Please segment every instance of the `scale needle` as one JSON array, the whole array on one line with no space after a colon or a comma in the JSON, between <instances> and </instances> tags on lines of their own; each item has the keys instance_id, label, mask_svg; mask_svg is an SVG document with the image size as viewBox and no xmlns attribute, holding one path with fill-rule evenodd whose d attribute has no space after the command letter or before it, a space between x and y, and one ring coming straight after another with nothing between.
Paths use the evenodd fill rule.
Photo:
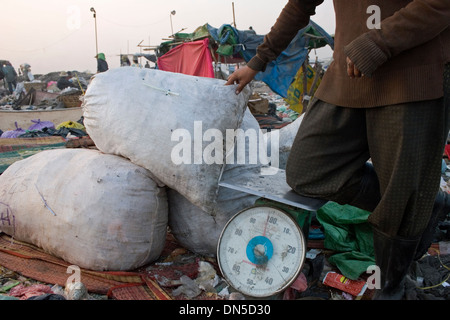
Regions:
<instances>
[{"instance_id":1,"label":"scale needle","mask_svg":"<svg viewBox=\"0 0 450 320\"><path fill-rule=\"evenodd\" d=\"M266 236L266 232L269 218L269 215L267 215L267 217L264 228L263 236Z\"/></svg>"},{"instance_id":2,"label":"scale needle","mask_svg":"<svg viewBox=\"0 0 450 320\"><path fill-rule=\"evenodd\" d=\"M257 265L249 261L245 260L243 260L243 262L251 265L256 267Z\"/></svg>"}]
</instances>

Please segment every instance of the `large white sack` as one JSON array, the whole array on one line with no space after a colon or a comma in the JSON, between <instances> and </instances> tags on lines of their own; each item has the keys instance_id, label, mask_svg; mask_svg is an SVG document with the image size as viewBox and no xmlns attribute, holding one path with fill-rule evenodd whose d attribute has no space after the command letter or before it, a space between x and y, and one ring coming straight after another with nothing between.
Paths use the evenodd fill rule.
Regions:
<instances>
[{"instance_id":1,"label":"large white sack","mask_svg":"<svg viewBox=\"0 0 450 320\"><path fill-rule=\"evenodd\" d=\"M217 195L219 177L225 162L226 146L225 138L227 129L233 130L240 127L251 89L246 88L241 94L235 95L235 85L225 86L224 80L191 76L151 69L144 69L128 67L122 67L95 75L86 92L83 104L85 128L98 149L106 153L120 155L129 159L134 163L150 170L160 182L177 191L195 204L206 210L213 208ZM205 155L213 154L213 163L209 164ZM216 143L219 148L211 148ZM217 151L211 154L211 149Z\"/></svg>"},{"instance_id":2,"label":"large white sack","mask_svg":"<svg viewBox=\"0 0 450 320\"><path fill-rule=\"evenodd\" d=\"M171 232L174 236L179 244L195 253L208 256L215 256L217 251L217 246L220 235L227 222L238 212L246 208L253 206L259 197L249 194L227 188L221 187L218 194L217 202L214 208L209 211L205 211L189 202L184 196L172 189L168 189L169 209L169 224ZM249 170L260 170L253 168Z\"/></svg>"},{"instance_id":3,"label":"large white sack","mask_svg":"<svg viewBox=\"0 0 450 320\"><path fill-rule=\"evenodd\" d=\"M122 157L104 154L96 150L88 149L58 149L41 152L11 165L0 177L0 209L2 220L0 230L18 240L33 244L47 252L79 267L94 270L130 270L151 262L158 258L164 247L168 220L168 203L165 188L159 188L152 179L148 170L134 164Z\"/></svg>"},{"instance_id":4,"label":"large white sack","mask_svg":"<svg viewBox=\"0 0 450 320\"><path fill-rule=\"evenodd\" d=\"M172 189L168 189L169 209L169 226L173 235L182 246L196 253L209 256L216 256L217 244L221 233L228 220L238 212L246 208L253 206L259 197L229 188L221 187L218 193L217 202L212 209L206 211L199 207L189 202L183 195ZM234 151L234 160L228 160L223 173L222 180L226 180L238 176L243 176L255 172L261 173L261 167L266 164L269 160L264 152L259 153L256 162L252 160L250 153L254 152L254 148L250 148L250 142L245 143L245 161L241 161L238 152L238 143L236 143ZM241 128L245 132L250 134L252 130L259 133L259 138L264 143L264 137L260 130L259 124L247 108ZM266 149L264 144L258 147Z\"/></svg>"},{"instance_id":5,"label":"large white sack","mask_svg":"<svg viewBox=\"0 0 450 320\"><path fill-rule=\"evenodd\" d=\"M264 134L265 139L267 147L267 154L271 159L273 150L272 146L278 145L278 165L276 162L272 161L271 165L277 167L281 169L286 169L286 165L293 143L304 117L305 113L304 113L291 123L277 130L273 130ZM274 138L277 141L273 141Z\"/></svg>"}]
</instances>

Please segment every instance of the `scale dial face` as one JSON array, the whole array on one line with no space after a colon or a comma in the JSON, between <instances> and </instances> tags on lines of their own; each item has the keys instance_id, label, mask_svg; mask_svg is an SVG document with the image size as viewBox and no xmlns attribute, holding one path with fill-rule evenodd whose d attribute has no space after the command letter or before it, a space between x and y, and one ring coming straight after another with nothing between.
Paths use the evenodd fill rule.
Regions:
<instances>
[{"instance_id":1,"label":"scale dial face","mask_svg":"<svg viewBox=\"0 0 450 320\"><path fill-rule=\"evenodd\" d=\"M266 206L257 206L243 210L230 219L223 230L218 243L217 256L219 266L224 277L233 288L246 295L254 297L269 297L286 289L297 277L304 263L306 246L303 234L299 226L289 214L279 209Z\"/></svg>"}]
</instances>

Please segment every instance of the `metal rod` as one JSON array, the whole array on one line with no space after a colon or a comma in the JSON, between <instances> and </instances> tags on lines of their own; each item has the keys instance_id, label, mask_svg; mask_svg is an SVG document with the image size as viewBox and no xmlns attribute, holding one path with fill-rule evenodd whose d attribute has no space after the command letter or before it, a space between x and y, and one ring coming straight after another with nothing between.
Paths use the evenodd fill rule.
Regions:
<instances>
[{"instance_id":1,"label":"metal rod","mask_svg":"<svg viewBox=\"0 0 450 320\"><path fill-rule=\"evenodd\" d=\"M232 2L232 6L233 18L233 24L236 29L235 13L234 4L234 3L235 2Z\"/></svg>"},{"instance_id":2,"label":"metal rod","mask_svg":"<svg viewBox=\"0 0 450 320\"><path fill-rule=\"evenodd\" d=\"M95 26L95 31L96 47L96 54L98 57L98 42L97 31L97 27L96 14L94 14Z\"/></svg>"}]
</instances>

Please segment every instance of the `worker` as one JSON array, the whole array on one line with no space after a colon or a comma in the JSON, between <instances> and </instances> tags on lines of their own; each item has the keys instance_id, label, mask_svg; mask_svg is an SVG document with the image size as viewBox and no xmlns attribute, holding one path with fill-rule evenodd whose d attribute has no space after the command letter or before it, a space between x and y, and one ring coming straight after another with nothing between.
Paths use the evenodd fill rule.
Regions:
<instances>
[{"instance_id":1,"label":"worker","mask_svg":"<svg viewBox=\"0 0 450 320\"><path fill-rule=\"evenodd\" d=\"M20 70L22 73L24 77L24 81L28 81L30 82L34 80L34 77L32 73L31 72L31 66L27 63L25 63L20 65Z\"/></svg>"},{"instance_id":2,"label":"worker","mask_svg":"<svg viewBox=\"0 0 450 320\"><path fill-rule=\"evenodd\" d=\"M127 55L121 55L121 66L123 67L130 66L131 64L129 58L128 59Z\"/></svg>"},{"instance_id":3,"label":"worker","mask_svg":"<svg viewBox=\"0 0 450 320\"><path fill-rule=\"evenodd\" d=\"M105 72L106 71L109 69L108 64L105 57L104 53L98 53L95 57L97 60L97 73Z\"/></svg>"},{"instance_id":4,"label":"worker","mask_svg":"<svg viewBox=\"0 0 450 320\"><path fill-rule=\"evenodd\" d=\"M72 78L71 73L69 74L68 72L62 71L59 76L61 76L60 77L57 82L57 87L61 90L63 90L70 87L76 87L76 85L71 81L69 80Z\"/></svg>"},{"instance_id":5,"label":"worker","mask_svg":"<svg viewBox=\"0 0 450 320\"><path fill-rule=\"evenodd\" d=\"M139 63L138 58L137 56L133 56L133 62L132 67L137 67L142 68L142 65Z\"/></svg>"},{"instance_id":6,"label":"worker","mask_svg":"<svg viewBox=\"0 0 450 320\"><path fill-rule=\"evenodd\" d=\"M308 107L291 149L286 168L287 183L299 194L356 206L371 212L368 219L373 228L374 256L382 278L373 299L404 299L406 275L411 264L428 249L438 220L446 217L450 210L448 194L440 190L442 156L449 132L450 102L450 1L434 0L360 0L356 1L334 1L336 19L335 42L333 59ZM230 75L226 85L237 84L237 93L285 49L300 29L307 26L316 8L324 0L289 0L271 30L257 49L257 53L247 64ZM372 23L377 17L366 12L379 12L379 23Z\"/></svg>"},{"instance_id":7,"label":"worker","mask_svg":"<svg viewBox=\"0 0 450 320\"><path fill-rule=\"evenodd\" d=\"M2 71L4 75L4 79L6 82L7 88L11 95L12 94L13 94L17 84L17 73L14 68L11 64L10 62L5 62L2 68Z\"/></svg>"}]
</instances>

